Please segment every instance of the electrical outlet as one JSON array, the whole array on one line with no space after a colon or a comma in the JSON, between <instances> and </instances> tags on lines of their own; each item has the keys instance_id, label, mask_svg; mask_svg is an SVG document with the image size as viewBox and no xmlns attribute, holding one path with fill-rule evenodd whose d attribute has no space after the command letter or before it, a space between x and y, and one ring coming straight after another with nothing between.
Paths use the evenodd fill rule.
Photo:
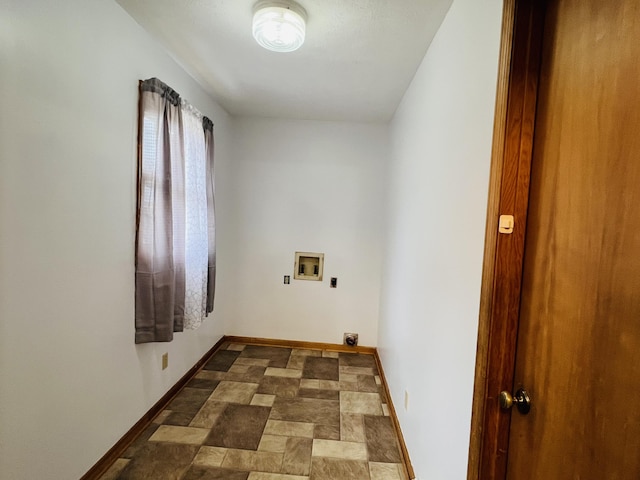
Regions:
<instances>
[{"instance_id":1,"label":"electrical outlet","mask_svg":"<svg viewBox=\"0 0 640 480\"><path fill-rule=\"evenodd\" d=\"M165 370L168 366L168 352L162 355L162 370Z\"/></svg>"},{"instance_id":2,"label":"electrical outlet","mask_svg":"<svg viewBox=\"0 0 640 480\"><path fill-rule=\"evenodd\" d=\"M404 407L405 411L408 411L409 403L409 394L407 390L405 390L404 401Z\"/></svg>"}]
</instances>

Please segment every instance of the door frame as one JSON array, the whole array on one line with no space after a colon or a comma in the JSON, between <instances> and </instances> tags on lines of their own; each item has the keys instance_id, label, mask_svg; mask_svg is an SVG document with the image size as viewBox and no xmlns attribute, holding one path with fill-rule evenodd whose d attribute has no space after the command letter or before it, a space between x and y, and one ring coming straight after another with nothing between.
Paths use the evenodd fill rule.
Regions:
<instances>
[{"instance_id":1,"label":"door frame","mask_svg":"<svg viewBox=\"0 0 640 480\"><path fill-rule=\"evenodd\" d=\"M493 139L481 293L474 391L467 480L505 480L506 474L510 417L511 413L500 411L498 403L498 393L503 390L511 391L513 386L526 227L535 118L540 68L540 59L544 24L545 2L538 0L504 0ZM513 234L498 234L499 215L513 215L515 219Z\"/></svg>"}]
</instances>

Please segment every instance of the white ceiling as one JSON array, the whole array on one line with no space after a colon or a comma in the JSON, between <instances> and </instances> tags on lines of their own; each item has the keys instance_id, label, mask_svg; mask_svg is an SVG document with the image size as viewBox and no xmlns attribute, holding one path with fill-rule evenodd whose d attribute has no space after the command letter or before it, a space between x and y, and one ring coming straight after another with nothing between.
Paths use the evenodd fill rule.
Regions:
<instances>
[{"instance_id":1,"label":"white ceiling","mask_svg":"<svg viewBox=\"0 0 640 480\"><path fill-rule=\"evenodd\" d=\"M371 122L388 121L392 116L450 5L453 0L298 0L308 13L306 43L293 53L272 53L258 46L251 34L252 11L256 0L116 0L133 18L157 39L231 115Z\"/></svg>"}]
</instances>

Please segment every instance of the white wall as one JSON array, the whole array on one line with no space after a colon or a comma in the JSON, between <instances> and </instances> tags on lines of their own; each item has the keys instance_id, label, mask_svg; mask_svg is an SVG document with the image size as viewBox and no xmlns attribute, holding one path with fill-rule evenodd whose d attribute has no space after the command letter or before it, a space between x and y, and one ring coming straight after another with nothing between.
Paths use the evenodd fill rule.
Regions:
<instances>
[{"instance_id":1,"label":"white wall","mask_svg":"<svg viewBox=\"0 0 640 480\"><path fill-rule=\"evenodd\" d=\"M343 332L358 332L361 345L375 345L377 338L378 302L380 285L382 218L384 180L382 176L387 155L387 125L234 118L234 234L237 239L234 252L234 322L229 327L229 334L335 343L341 343ZM297 250L325 253L324 278L322 282L293 279L294 254ZM329 277L338 277L338 288L329 288ZM283 285L283 275L291 275L291 285Z\"/></svg>"},{"instance_id":2,"label":"white wall","mask_svg":"<svg viewBox=\"0 0 640 480\"><path fill-rule=\"evenodd\" d=\"M455 0L391 123L391 152L389 170L388 232L385 258L378 346L412 461L420 480L466 479L485 221L502 4L501 0ZM408 411L404 407L405 389L409 393Z\"/></svg>"},{"instance_id":3,"label":"white wall","mask_svg":"<svg viewBox=\"0 0 640 480\"><path fill-rule=\"evenodd\" d=\"M226 331L222 319L228 315L225 253L232 242L225 234L229 191L223 180L218 182L219 250L219 285L215 314L198 331L177 334L173 343L134 346L134 247L137 98L138 80L158 75L216 122L217 177L228 176L230 139L228 115L201 90L115 2L98 0L4 0L0 6L0 260L0 478L16 480L30 479L68 480L82 476ZM161 372L161 356L169 352L169 368Z\"/></svg>"}]
</instances>

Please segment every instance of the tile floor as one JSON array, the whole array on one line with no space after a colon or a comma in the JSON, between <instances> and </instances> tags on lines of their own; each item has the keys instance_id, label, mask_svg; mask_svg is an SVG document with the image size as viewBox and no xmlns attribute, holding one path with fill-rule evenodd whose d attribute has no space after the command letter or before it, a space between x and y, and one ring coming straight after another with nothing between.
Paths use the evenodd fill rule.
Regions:
<instances>
[{"instance_id":1,"label":"tile floor","mask_svg":"<svg viewBox=\"0 0 640 480\"><path fill-rule=\"evenodd\" d=\"M407 480L406 474L373 355L250 345L228 344L223 346L100 480L335 480Z\"/></svg>"}]
</instances>

